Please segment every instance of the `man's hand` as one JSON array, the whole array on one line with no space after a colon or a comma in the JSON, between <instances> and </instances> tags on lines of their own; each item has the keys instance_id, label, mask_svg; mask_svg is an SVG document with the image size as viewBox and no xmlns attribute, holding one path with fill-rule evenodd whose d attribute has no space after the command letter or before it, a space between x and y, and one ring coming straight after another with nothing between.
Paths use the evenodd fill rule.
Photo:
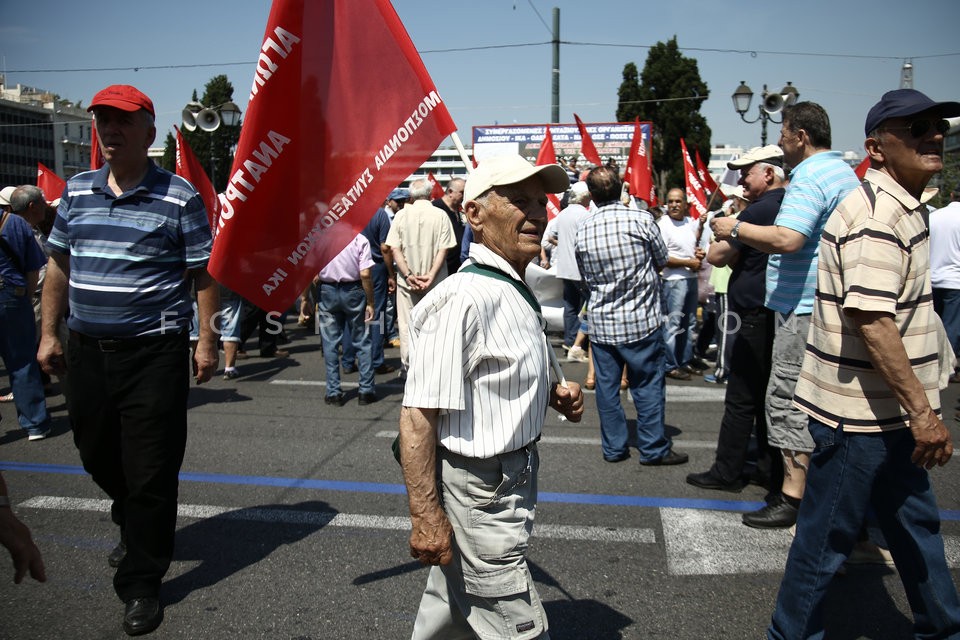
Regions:
<instances>
[{"instance_id":1,"label":"man's hand","mask_svg":"<svg viewBox=\"0 0 960 640\"><path fill-rule=\"evenodd\" d=\"M201 384L210 380L218 367L219 361L219 354L215 341L209 341L201 339L198 342L194 355L193 371L197 384Z\"/></svg>"},{"instance_id":2,"label":"man's hand","mask_svg":"<svg viewBox=\"0 0 960 640\"><path fill-rule=\"evenodd\" d=\"M375 312L373 304L366 304L365 307L364 322L368 324L372 322L374 319Z\"/></svg>"},{"instance_id":3,"label":"man's hand","mask_svg":"<svg viewBox=\"0 0 960 640\"><path fill-rule=\"evenodd\" d=\"M411 517L412 527L410 538L410 555L425 565L444 565L449 564L452 558L452 543L453 529L446 515L441 508L429 512Z\"/></svg>"},{"instance_id":4,"label":"man's hand","mask_svg":"<svg viewBox=\"0 0 960 640\"><path fill-rule=\"evenodd\" d=\"M730 233L737 222L736 218L726 217L717 217L715 216L711 222L710 225L716 239L719 240L728 240L730 237Z\"/></svg>"},{"instance_id":5,"label":"man's hand","mask_svg":"<svg viewBox=\"0 0 960 640\"><path fill-rule=\"evenodd\" d=\"M951 459L953 448L951 437L948 429L932 409L928 410L918 418L910 418L910 428L915 441L915 448L911 458L912 462L929 470L936 465L943 466Z\"/></svg>"},{"instance_id":6,"label":"man's hand","mask_svg":"<svg viewBox=\"0 0 960 640\"><path fill-rule=\"evenodd\" d=\"M397 286L397 282L395 277L388 277L387 282L387 294L391 294L395 293Z\"/></svg>"},{"instance_id":7,"label":"man's hand","mask_svg":"<svg viewBox=\"0 0 960 640\"><path fill-rule=\"evenodd\" d=\"M556 383L551 391L550 406L566 417L570 422L579 422L582 418L584 410L582 389L578 383L568 381L567 387L563 387Z\"/></svg>"},{"instance_id":8,"label":"man's hand","mask_svg":"<svg viewBox=\"0 0 960 640\"><path fill-rule=\"evenodd\" d=\"M63 352L62 346L58 338L45 335L41 337L38 349L37 358L39 364L42 370L49 375L63 375L66 371L66 363Z\"/></svg>"},{"instance_id":9,"label":"man's hand","mask_svg":"<svg viewBox=\"0 0 960 640\"><path fill-rule=\"evenodd\" d=\"M31 577L40 582L46 582L45 569L41 554L32 539L29 529L20 521L16 517L9 507L0 507L0 544L7 548L10 553L14 566L14 582L17 584L21 583L28 570Z\"/></svg>"}]
</instances>

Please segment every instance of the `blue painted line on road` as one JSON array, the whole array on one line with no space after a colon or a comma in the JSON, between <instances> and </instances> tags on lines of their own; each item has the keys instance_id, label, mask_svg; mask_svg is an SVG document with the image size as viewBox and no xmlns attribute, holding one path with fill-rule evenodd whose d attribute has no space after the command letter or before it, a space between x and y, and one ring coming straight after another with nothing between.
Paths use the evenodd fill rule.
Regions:
<instances>
[{"instance_id":1,"label":"blue painted line on road","mask_svg":"<svg viewBox=\"0 0 960 640\"><path fill-rule=\"evenodd\" d=\"M717 511L752 511L762 506L763 502L751 501L669 498L646 496L625 496L602 494L540 492L539 502L570 504L588 504L606 506L695 509ZM186 472L180 472L181 481L233 485L246 485L384 494L406 494L405 486L401 484L341 481L311 479ZM0 461L0 470L77 475L86 475L84 469L79 466ZM960 510L940 510L940 516L942 521L960 521Z\"/></svg>"}]
</instances>

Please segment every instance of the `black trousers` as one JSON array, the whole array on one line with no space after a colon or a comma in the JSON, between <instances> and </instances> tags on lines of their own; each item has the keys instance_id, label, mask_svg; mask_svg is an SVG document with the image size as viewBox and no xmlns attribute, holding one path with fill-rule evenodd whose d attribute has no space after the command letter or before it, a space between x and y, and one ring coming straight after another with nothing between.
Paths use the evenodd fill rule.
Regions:
<instances>
[{"instance_id":1,"label":"black trousers","mask_svg":"<svg viewBox=\"0 0 960 640\"><path fill-rule=\"evenodd\" d=\"M770 482L782 475L782 470L777 464L780 456L772 456L767 440L767 426L765 408L765 393L771 369L772 349L774 333L774 313L764 308L738 311L735 317L739 318L739 328L728 325L729 329L738 329L727 338L733 340L726 393L713 473L727 482L735 482L743 475L747 461L751 433L756 433L758 449L757 471ZM776 480L778 488L781 481Z\"/></svg>"},{"instance_id":2,"label":"black trousers","mask_svg":"<svg viewBox=\"0 0 960 640\"><path fill-rule=\"evenodd\" d=\"M247 300L243 299L240 321L240 347L243 348L246 342L251 336L255 328L258 330L258 345L261 357L271 357L278 349L278 336L283 326L275 320L271 321L268 317L268 313Z\"/></svg>"},{"instance_id":3,"label":"black trousers","mask_svg":"<svg viewBox=\"0 0 960 640\"><path fill-rule=\"evenodd\" d=\"M112 520L120 526L127 545L127 554L114 576L114 588L121 600L158 596L161 582L173 557L178 495L178 477L185 450L187 431L187 399L189 388L189 339L187 333L107 343L71 332L67 355L69 395L68 406L74 438L84 467L112 500Z\"/></svg>"}]
</instances>

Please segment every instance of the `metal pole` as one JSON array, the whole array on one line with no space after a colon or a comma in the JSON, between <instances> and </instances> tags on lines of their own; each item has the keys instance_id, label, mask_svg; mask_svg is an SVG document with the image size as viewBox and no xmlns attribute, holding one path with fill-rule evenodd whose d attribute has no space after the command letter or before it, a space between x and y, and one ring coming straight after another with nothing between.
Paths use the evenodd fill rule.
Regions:
<instances>
[{"instance_id":1,"label":"metal pole","mask_svg":"<svg viewBox=\"0 0 960 640\"><path fill-rule=\"evenodd\" d=\"M216 180L215 168L216 166L214 155L214 131L211 131L209 135L210 135L210 172L211 184L214 185L214 189L216 190L215 182Z\"/></svg>"},{"instance_id":2,"label":"metal pole","mask_svg":"<svg viewBox=\"0 0 960 640\"><path fill-rule=\"evenodd\" d=\"M557 7L553 7L553 57L552 80L552 104L551 123L559 123L560 66L560 9Z\"/></svg>"},{"instance_id":3,"label":"metal pole","mask_svg":"<svg viewBox=\"0 0 960 640\"><path fill-rule=\"evenodd\" d=\"M768 118L766 114L761 107L760 111L761 121L761 146L766 146L767 142L767 122Z\"/></svg>"}]
</instances>

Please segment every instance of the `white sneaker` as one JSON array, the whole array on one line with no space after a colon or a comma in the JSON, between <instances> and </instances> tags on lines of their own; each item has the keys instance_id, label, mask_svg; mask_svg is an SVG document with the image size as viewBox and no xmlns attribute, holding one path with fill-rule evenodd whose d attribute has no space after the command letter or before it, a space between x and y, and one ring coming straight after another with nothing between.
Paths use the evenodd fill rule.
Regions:
<instances>
[{"instance_id":1,"label":"white sneaker","mask_svg":"<svg viewBox=\"0 0 960 640\"><path fill-rule=\"evenodd\" d=\"M582 347L576 346L572 346L568 352L567 357L568 361L584 362L588 362L589 358L586 351Z\"/></svg>"}]
</instances>

